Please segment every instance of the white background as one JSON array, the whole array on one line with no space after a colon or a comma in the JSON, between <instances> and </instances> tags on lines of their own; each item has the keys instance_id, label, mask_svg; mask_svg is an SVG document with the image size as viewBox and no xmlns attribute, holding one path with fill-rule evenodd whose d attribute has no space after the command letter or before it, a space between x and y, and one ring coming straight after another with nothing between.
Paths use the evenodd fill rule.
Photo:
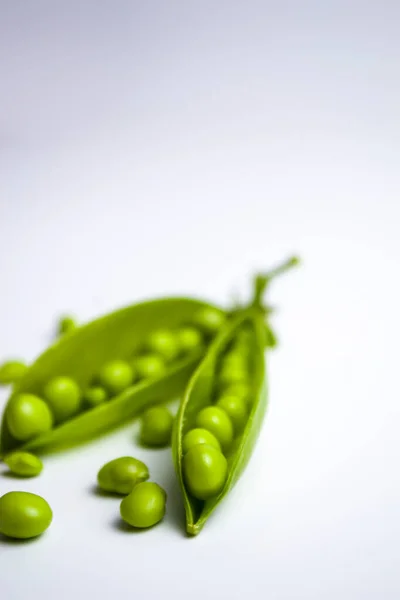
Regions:
<instances>
[{"instance_id":1,"label":"white background","mask_svg":"<svg viewBox=\"0 0 400 600\"><path fill-rule=\"evenodd\" d=\"M270 360L270 409L256 451L243 478L197 539L184 537L182 508L168 452L144 451L135 445L135 425L79 450L50 458L40 479L24 481L0 477L0 494L15 489L35 491L48 499L54 511L54 522L43 538L23 544L0 539L1 597L6 600L132 597L136 598L314 600L394 600L400 596L399 557L399 387L398 383L399 295L400 5L395 1L178 1L0 1L0 355L32 359L50 342L59 312L73 311L82 321L146 297L186 293L228 304L237 293L247 295L252 274L297 251L304 260L303 267L275 284L270 299L280 309L274 321L282 343ZM125 453L144 458L169 495L166 521L145 534L128 533L119 529L117 500L98 497L92 492L97 470L105 461Z\"/></svg>"}]
</instances>

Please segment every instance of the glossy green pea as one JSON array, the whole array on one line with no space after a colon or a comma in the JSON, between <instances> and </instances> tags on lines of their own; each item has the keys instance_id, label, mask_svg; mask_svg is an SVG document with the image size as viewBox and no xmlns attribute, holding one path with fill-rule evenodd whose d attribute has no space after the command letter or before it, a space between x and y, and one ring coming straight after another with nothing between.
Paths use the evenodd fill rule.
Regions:
<instances>
[{"instance_id":1,"label":"glossy green pea","mask_svg":"<svg viewBox=\"0 0 400 600\"><path fill-rule=\"evenodd\" d=\"M50 380L44 389L44 397L52 412L57 423L61 422L71 417L78 412L81 402L81 392L79 386L71 377L59 376Z\"/></svg>"},{"instance_id":2,"label":"glossy green pea","mask_svg":"<svg viewBox=\"0 0 400 600\"><path fill-rule=\"evenodd\" d=\"M221 388L221 394L228 396L233 396L237 397L246 402L250 402L248 401L251 400L251 388L249 384L244 382L232 383L228 382L228 384L224 387L223 385Z\"/></svg>"},{"instance_id":3,"label":"glossy green pea","mask_svg":"<svg viewBox=\"0 0 400 600\"><path fill-rule=\"evenodd\" d=\"M36 537L44 532L49 526L52 520L52 511L48 503L40 496L28 492L14 491L5 494L0 499L0 533L12 538L26 539Z\"/></svg>"},{"instance_id":4,"label":"glossy green pea","mask_svg":"<svg viewBox=\"0 0 400 600\"><path fill-rule=\"evenodd\" d=\"M227 477L227 461L222 452L212 446L205 444L201 444L191 447L183 458L183 472L186 485L191 495L200 500L205 500L218 495L223 488Z\"/></svg>"},{"instance_id":5,"label":"glossy green pea","mask_svg":"<svg viewBox=\"0 0 400 600\"><path fill-rule=\"evenodd\" d=\"M43 468L43 463L38 457L30 453L22 451L16 451L4 457L4 462L9 468L11 472L22 477L31 477L38 476L41 472Z\"/></svg>"},{"instance_id":6,"label":"glossy green pea","mask_svg":"<svg viewBox=\"0 0 400 600\"><path fill-rule=\"evenodd\" d=\"M226 316L223 312L213 308L203 308L198 311L194 316L193 320L193 324L206 334L212 336L216 334L222 326L226 320Z\"/></svg>"},{"instance_id":7,"label":"glossy green pea","mask_svg":"<svg viewBox=\"0 0 400 600\"><path fill-rule=\"evenodd\" d=\"M147 480L149 476L149 472L147 467L144 463L137 459L132 457L120 457L107 463L99 470L97 478L98 484L101 489L110 492L121 494L129 494L137 484Z\"/></svg>"},{"instance_id":8,"label":"glossy green pea","mask_svg":"<svg viewBox=\"0 0 400 600\"><path fill-rule=\"evenodd\" d=\"M134 380L134 370L126 361L120 360L114 360L105 364L99 373L98 380L101 386L102 386L112 395L117 395L122 392L131 385Z\"/></svg>"},{"instance_id":9,"label":"glossy green pea","mask_svg":"<svg viewBox=\"0 0 400 600\"><path fill-rule=\"evenodd\" d=\"M233 426L231 421L225 411L218 407L214 406L211 406L201 409L196 418L196 426L199 428L203 428L211 432L217 439L220 443L223 450L227 450L233 439Z\"/></svg>"},{"instance_id":10,"label":"glossy green pea","mask_svg":"<svg viewBox=\"0 0 400 600\"><path fill-rule=\"evenodd\" d=\"M248 366L248 359L246 355L239 351L231 351L226 354L223 358L221 362L221 371L236 370L247 370Z\"/></svg>"},{"instance_id":11,"label":"glossy green pea","mask_svg":"<svg viewBox=\"0 0 400 600\"><path fill-rule=\"evenodd\" d=\"M64 316L60 318L58 325L58 333L60 336L71 332L77 328L77 324L75 319L71 316Z\"/></svg>"},{"instance_id":12,"label":"glossy green pea","mask_svg":"<svg viewBox=\"0 0 400 600\"><path fill-rule=\"evenodd\" d=\"M14 384L20 380L25 374L28 368L26 364L21 361L14 360L10 360L3 363L0 367L0 385L7 385Z\"/></svg>"},{"instance_id":13,"label":"glossy green pea","mask_svg":"<svg viewBox=\"0 0 400 600\"><path fill-rule=\"evenodd\" d=\"M212 433L207 430L203 428L194 428L187 432L183 438L182 443L182 450L184 454L192 447L201 444L206 444L215 448L218 450L221 450L221 446L218 440Z\"/></svg>"},{"instance_id":14,"label":"glossy green pea","mask_svg":"<svg viewBox=\"0 0 400 600\"><path fill-rule=\"evenodd\" d=\"M123 499L120 506L120 513L123 520L134 528L148 528L153 526L162 520L165 514L167 493L157 484L152 482L144 482L135 486L128 496Z\"/></svg>"},{"instance_id":15,"label":"glossy green pea","mask_svg":"<svg viewBox=\"0 0 400 600\"><path fill-rule=\"evenodd\" d=\"M151 447L160 447L168 445L170 443L173 424L173 417L170 411L166 407L160 406L150 408L143 414L141 426L140 441L143 445Z\"/></svg>"},{"instance_id":16,"label":"glossy green pea","mask_svg":"<svg viewBox=\"0 0 400 600\"><path fill-rule=\"evenodd\" d=\"M149 335L146 346L150 353L154 353L160 355L167 363L173 360L179 355L179 346L176 334L168 330L158 330Z\"/></svg>"},{"instance_id":17,"label":"glossy green pea","mask_svg":"<svg viewBox=\"0 0 400 600\"><path fill-rule=\"evenodd\" d=\"M165 373L166 369L165 363L161 357L156 354L148 354L137 357L133 360L133 364L136 371L139 379L151 379L161 377Z\"/></svg>"},{"instance_id":18,"label":"glossy green pea","mask_svg":"<svg viewBox=\"0 0 400 600\"><path fill-rule=\"evenodd\" d=\"M221 369L218 376L218 386L221 388L229 385L241 383L247 383L249 376L248 369L244 367L238 368L232 367L228 364L229 365L222 365Z\"/></svg>"},{"instance_id":19,"label":"glossy green pea","mask_svg":"<svg viewBox=\"0 0 400 600\"><path fill-rule=\"evenodd\" d=\"M28 440L48 431L52 428L53 422L53 416L47 404L40 398L32 394L19 394L11 399L6 409L6 419L9 430L15 439L22 441Z\"/></svg>"},{"instance_id":20,"label":"glossy green pea","mask_svg":"<svg viewBox=\"0 0 400 600\"><path fill-rule=\"evenodd\" d=\"M108 396L107 391L103 387L99 386L92 386L87 389L84 394L84 401L87 406L91 407L95 407L101 404L107 400Z\"/></svg>"},{"instance_id":21,"label":"glossy green pea","mask_svg":"<svg viewBox=\"0 0 400 600\"><path fill-rule=\"evenodd\" d=\"M230 395L223 395L217 402L217 406L225 411L229 417L233 425L236 434L242 431L246 423L247 419L247 407L245 401L240 398L236 396Z\"/></svg>"},{"instance_id":22,"label":"glossy green pea","mask_svg":"<svg viewBox=\"0 0 400 600\"><path fill-rule=\"evenodd\" d=\"M178 343L181 353L185 354L192 352L197 349L200 348L203 343L203 337L200 331L196 328L187 326L188 327L183 327L177 331L177 335Z\"/></svg>"}]
</instances>

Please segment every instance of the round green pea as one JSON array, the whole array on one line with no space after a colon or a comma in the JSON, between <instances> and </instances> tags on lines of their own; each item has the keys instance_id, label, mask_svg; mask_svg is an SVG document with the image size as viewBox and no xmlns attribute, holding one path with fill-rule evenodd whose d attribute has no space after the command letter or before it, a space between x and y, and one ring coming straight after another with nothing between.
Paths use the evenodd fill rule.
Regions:
<instances>
[{"instance_id":1,"label":"round green pea","mask_svg":"<svg viewBox=\"0 0 400 600\"><path fill-rule=\"evenodd\" d=\"M25 374L28 368L26 364L21 361L13 360L2 363L0 366L0 385L8 385L13 384L20 380Z\"/></svg>"},{"instance_id":2,"label":"round green pea","mask_svg":"<svg viewBox=\"0 0 400 600\"><path fill-rule=\"evenodd\" d=\"M162 447L170 444L173 424L173 417L170 411L166 407L160 406L156 406L145 411L142 417L140 441L143 445L151 447Z\"/></svg>"},{"instance_id":3,"label":"round green pea","mask_svg":"<svg viewBox=\"0 0 400 600\"><path fill-rule=\"evenodd\" d=\"M201 444L191 447L183 458L183 472L186 485L191 495L201 500L206 500L219 494L222 490L226 481L227 475L227 461L222 452L213 447L206 444Z\"/></svg>"},{"instance_id":4,"label":"round green pea","mask_svg":"<svg viewBox=\"0 0 400 600\"><path fill-rule=\"evenodd\" d=\"M52 511L48 503L40 496L28 492L14 491L5 494L0 499L0 533L12 538L26 539L35 537L43 533L49 526L52 520Z\"/></svg>"},{"instance_id":5,"label":"round green pea","mask_svg":"<svg viewBox=\"0 0 400 600\"><path fill-rule=\"evenodd\" d=\"M11 472L22 477L31 477L38 476L41 472L43 468L43 463L38 457L28 452L20 451L16 451L4 457L4 462L9 468Z\"/></svg>"},{"instance_id":6,"label":"round green pea","mask_svg":"<svg viewBox=\"0 0 400 600\"><path fill-rule=\"evenodd\" d=\"M227 387L222 386L222 392L224 396L233 396L237 397L246 402L248 402L251 397L251 389L248 383L243 382L233 383L228 383Z\"/></svg>"},{"instance_id":7,"label":"round green pea","mask_svg":"<svg viewBox=\"0 0 400 600\"><path fill-rule=\"evenodd\" d=\"M246 370L248 367L248 361L246 356L242 352L236 351L231 351L226 354L223 358L221 362L221 370L235 370L233 369Z\"/></svg>"},{"instance_id":8,"label":"round green pea","mask_svg":"<svg viewBox=\"0 0 400 600\"><path fill-rule=\"evenodd\" d=\"M211 336L215 335L224 323L226 319L224 312L217 309L211 308L203 308L196 313L193 318L193 324L206 334Z\"/></svg>"},{"instance_id":9,"label":"round green pea","mask_svg":"<svg viewBox=\"0 0 400 600\"><path fill-rule=\"evenodd\" d=\"M104 387L112 396L122 392L131 385L134 380L134 370L126 361L120 360L113 360L104 365L99 374L98 378L100 385Z\"/></svg>"},{"instance_id":10,"label":"round green pea","mask_svg":"<svg viewBox=\"0 0 400 600\"><path fill-rule=\"evenodd\" d=\"M220 387L223 387L232 384L240 383L244 383L248 381L249 375L247 367L233 367L228 364L223 364L218 375L218 383Z\"/></svg>"},{"instance_id":11,"label":"round green pea","mask_svg":"<svg viewBox=\"0 0 400 600\"><path fill-rule=\"evenodd\" d=\"M221 446L218 440L212 433L205 429L201 428L194 428L186 433L182 441L182 449L184 454L192 447L201 444L206 444L215 448L218 450L221 450Z\"/></svg>"},{"instance_id":12,"label":"round green pea","mask_svg":"<svg viewBox=\"0 0 400 600\"><path fill-rule=\"evenodd\" d=\"M202 346L203 342L203 337L200 331L193 327L183 327L177 331L177 335L178 343L181 353L188 354L194 351Z\"/></svg>"},{"instance_id":13,"label":"round green pea","mask_svg":"<svg viewBox=\"0 0 400 600\"><path fill-rule=\"evenodd\" d=\"M107 391L103 387L99 386L92 386L85 391L84 396L84 401L87 406L91 407L95 407L101 404L107 400L108 396Z\"/></svg>"},{"instance_id":14,"label":"round green pea","mask_svg":"<svg viewBox=\"0 0 400 600\"><path fill-rule=\"evenodd\" d=\"M217 402L217 406L225 411L231 420L236 434L244 428L247 420L247 407L245 401L240 398L236 396L230 395L223 395Z\"/></svg>"},{"instance_id":15,"label":"round green pea","mask_svg":"<svg viewBox=\"0 0 400 600\"><path fill-rule=\"evenodd\" d=\"M230 419L224 410L216 406L210 406L201 410L196 417L196 426L199 428L203 428L211 432L217 439L220 443L223 450L227 450L233 439L233 426Z\"/></svg>"},{"instance_id":16,"label":"round green pea","mask_svg":"<svg viewBox=\"0 0 400 600\"><path fill-rule=\"evenodd\" d=\"M147 480L149 477L149 472L147 467L144 463L137 459L132 457L120 457L107 463L99 470L97 478L98 484L100 488L106 491L121 494L129 494L137 484Z\"/></svg>"},{"instance_id":17,"label":"round green pea","mask_svg":"<svg viewBox=\"0 0 400 600\"><path fill-rule=\"evenodd\" d=\"M50 380L44 388L44 396L54 416L56 422L61 422L71 417L79 411L81 400L81 392L79 386L72 378L64 376L58 376Z\"/></svg>"},{"instance_id":18,"label":"round green pea","mask_svg":"<svg viewBox=\"0 0 400 600\"><path fill-rule=\"evenodd\" d=\"M165 514L167 494L158 484L151 482L144 482L135 486L128 496L123 499L120 506L120 513L123 520L134 528L148 528L153 526L162 520Z\"/></svg>"},{"instance_id":19,"label":"round green pea","mask_svg":"<svg viewBox=\"0 0 400 600\"><path fill-rule=\"evenodd\" d=\"M71 332L77 328L77 324L75 319L71 316L65 316L61 317L58 324L58 333L60 336L65 334Z\"/></svg>"},{"instance_id":20,"label":"round green pea","mask_svg":"<svg viewBox=\"0 0 400 600\"><path fill-rule=\"evenodd\" d=\"M167 362L174 360L179 355L179 347L176 334L168 330L158 330L149 335L146 346L149 351L159 355Z\"/></svg>"},{"instance_id":21,"label":"round green pea","mask_svg":"<svg viewBox=\"0 0 400 600\"><path fill-rule=\"evenodd\" d=\"M6 420L8 428L12 436L18 440L25 441L35 437L50 430L53 425L53 417L49 407L41 398L32 394L20 394L12 398L6 409Z\"/></svg>"},{"instance_id":22,"label":"round green pea","mask_svg":"<svg viewBox=\"0 0 400 600\"><path fill-rule=\"evenodd\" d=\"M134 366L138 375L139 379L145 379L156 378L161 377L164 373L166 369L165 364L162 358L156 354L147 354L137 357L133 362Z\"/></svg>"}]
</instances>

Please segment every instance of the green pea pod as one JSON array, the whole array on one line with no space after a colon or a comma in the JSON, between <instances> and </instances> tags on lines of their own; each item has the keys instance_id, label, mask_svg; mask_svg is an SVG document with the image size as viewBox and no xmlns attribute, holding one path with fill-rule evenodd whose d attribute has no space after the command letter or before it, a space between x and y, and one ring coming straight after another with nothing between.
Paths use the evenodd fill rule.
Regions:
<instances>
[{"instance_id":1,"label":"green pea pod","mask_svg":"<svg viewBox=\"0 0 400 600\"><path fill-rule=\"evenodd\" d=\"M78 328L60 339L36 360L15 387L8 403L18 394L25 393L41 395L47 382L55 376L65 376L73 378L82 390L88 387L102 365L115 358L128 359L141 349L148 335L158 329L179 327L191 322L199 310L210 308L219 311L216 307L201 301L183 298L170 298L141 303L119 310ZM162 376L132 385L110 401L80 413L51 430L25 442L16 441L9 431L4 411L1 429L0 457L17 448L22 450L51 451L72 446L89 440L131 419L147 406L173 398L182 392L188 379L204 353L204 349L199 349L186 357L170 363Z\"/></svg>"},{"instance_id":2,"label":"green pea pod","mask_svg":"<svg viewBox=\"0 0 400 600\"><path fill-rule=\"evenodd\" d=\"M292 258L269 273L257 276L254 283L254 299L248 308L234 311L209 348L204 358L190 379L175 422L172 439L172 451L175 468L183 496L186 519L186 529L189 534L197 536L209 517L239 479L251 456L253 448L259 434L267 406L267 383L265 361L266 331L271 331L265 321L265 316L268 312L262 304L262 295L273 278L299 263L297 258ZM195 447L184 452L184 439L188 432L199 426L199 414L204 415L204 410L216 404L221 393L220 389L221 375L225 378L224 361L229 360L228 367L237 390L239 385L244 386L239 380L245 373L247 381L245 386L248 390L248 412L243 429L236 429L236 436L230 444L222 436L221 424L226 425L226 415L223 422L217 405L213 412L214 418L219 419L219 423L208 421L209 430L216 435L220 434L219 442L225 442L224 456L209 445L202 449L198 446L197 463L193 459ZM237 352L239 347L239 362L247 365L243 372L236 362L232 368L232 350ZM216 466L219 471L213 470L213 461L217 461ZM196 465L202 472L196 471ZM273 346L270 339L268 346Z\"/></svg>"},{"instance_id":3,"label":"green pea pod","mask_svg":"<svg viewBox=\"0 0 400 600\"><path fill-rule=\"evenodd\" d=\"M186 515L186 528L188 533L194 535L199 533L210 515L232 488L242 473L250 457L260 430L267 403L266 382L264 360L264 323L262 314L253 308L241 314L226 326L208 350L207 354L194 374L189 383L177 417L174 429L172 444L174 462L183 496ZM215 497L202 501L192 497L186 488L182 466L183 454L182 443L184 435L195 427L196 416L200 410L213 402L214 386L218 361L234 338L236 333L243 325L247 326L252 335L251 359L252 381L251 397L252 405L244 430L234 441L226 456L228 464L228 475L222 491Z\"/></svg>"}]
</instances>

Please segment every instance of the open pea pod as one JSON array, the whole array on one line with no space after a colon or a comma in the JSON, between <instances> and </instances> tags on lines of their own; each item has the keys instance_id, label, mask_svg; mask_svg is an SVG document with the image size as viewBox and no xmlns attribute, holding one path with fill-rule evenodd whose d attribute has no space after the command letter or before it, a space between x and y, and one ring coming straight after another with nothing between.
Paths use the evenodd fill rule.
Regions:
<instances>
[{"instance_id":1,"label":"open pea pod","mask_svg":"<svg viewBox=\"0 0 400 600\"><path fill-rule=\"evenodd\" d=\"M255 307L239 313L236 318L227 324L216 338L188 384L175 424L172 443L173 458L183 496L186 519L186 531L192 535L198 534L211 514L233 487L247 464L260 430L267 404L267 391L264 360L265 338L265 327L263 313ZM205 500L199 500L191 495L185 482L183 467L183 439L186 433L196 426L196 417L200 410L215 403L216 383L219 362L239 331L245 327L248 333L249 345L249 369L251 382L250 393L250 409L244 429L234 440L225 454L228 466L227 477L222 490L215 496Z\"/></svg>"},{"instance_id":2,"label":"open pea pod","mask_svg":"<svg viewBox=\"0 0 400 600\"><path fill-rule=\"evenodd\" d=\"M83 391L89 385L95 375L104 364L113 359L127 360L140 350L147 336L155 330L166 328L176 328L191 322L199 310L210 308L224 315L223 311L202 301L184 298L170 298L145 302L124 308L93 321L63 336L37 359L16 384L5 408L1 426L0 457L17 448L41 452L57 450L87 441L133 418L146 406L173 398L182 392L188 379L204 353L204 349L199 348L185 358L178 358L168 365L164 374L160 377L133 384L111 400L94 408L87 409L50 430L24 442L18 441L10 433L5 416L9 404L17 394L26 393L41 395L46 384L52 377L65 376L73 378Z\"/></svg>"}]
</instances>

